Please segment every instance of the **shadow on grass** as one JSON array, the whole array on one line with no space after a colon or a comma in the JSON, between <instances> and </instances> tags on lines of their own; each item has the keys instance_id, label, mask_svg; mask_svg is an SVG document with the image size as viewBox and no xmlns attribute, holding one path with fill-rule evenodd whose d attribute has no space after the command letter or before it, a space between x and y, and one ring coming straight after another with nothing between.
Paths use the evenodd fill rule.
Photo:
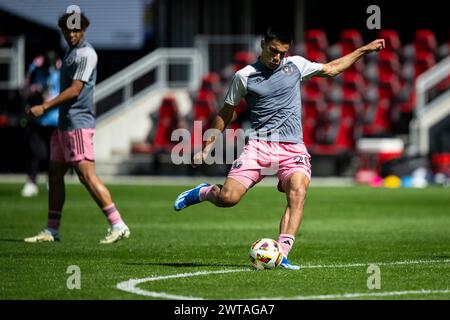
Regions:
<instances>
[{"instance_id":1,"label":"shadow on grass","mask_svg":"<svg viewBox=\"0 0 450 320\"><path fill-rule=\"evenodd\" d=\"M125 265L146 266L156 266L177 267L248 267L250 268L248 264L236 264L214 263L204 263L182 262L126 262Z\"/></svg>"},{"instance_id":2,"label":"shadow on grass","mask_svg":"<svg viewBox=\"0 0 450 320\"><path fill-rule=\"evenodd\" d=\"M0 239L0 242L23 242L25 243L23 239Z\"/></svg>"},{"instance_id":3,"label":"shadow on grass","mask_svg":"<svg viewBox=\"0 0 450 320\"><path fill-rule=\"evenodd\" d=\"M432 258L435 259L442 259L446 260L450 259L450 255L433 255Z\"/></svg>"}]
</instances>

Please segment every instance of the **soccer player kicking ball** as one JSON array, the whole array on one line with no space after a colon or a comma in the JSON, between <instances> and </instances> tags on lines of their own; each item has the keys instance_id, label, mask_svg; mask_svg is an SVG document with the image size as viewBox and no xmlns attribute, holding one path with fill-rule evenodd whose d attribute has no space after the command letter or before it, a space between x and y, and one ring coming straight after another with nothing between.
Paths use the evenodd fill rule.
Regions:
<instances>
[{"instance_id":1,"label":"soccer player kicking ball","mask_svg":"<svg viewBox=\"0 0 450 320\"><path fill-rule=\"evenodd\" d=\"M313 76L326 77L334 77L347 69L365 54L383 49L385 45L384 39L379 39L359 48L345 56L325 64L311 62L300 56L284 57L292 44L292 37L289 31L282 27L269 27L261 42L261 55L255 63L236 72L225 98L225 104L216 117L213 126L221 132L225 129L232 119L234 108L242 97L246 99L250 112L250 120L254 131L249 137L249 141L239 158L235 160L223 186L203 184L180 194L174 204L175 210L179 211L191 205L207 200L219 207L230 207L236 205L247 191L265 177L264 172L268 165L277 164L278 189L286 194L287 204L280 222L278 240L283 252L282 268L297 270L301 268L291 263L287 258L293 244L302 219L304 203L311 176L310 156L302 140L300 82ZM206 158L218 136L209 138L202 151L194 155L194 163L201 163ZM271 141L270 132L275 133L276 140Z\"/></svg>"},{"instance_id":2,"label":"soccer player kicking ball","mask_svg":"<svg viewBox=\"0 0 450 320\"><path fill-rule=\"evenodd\" d=\"M59 18L58 24L69 47L64 57L61 70L61 93L53 99L40 105L34 106L27 111L30 118L37 118L53 107L59 107L59 124L51 138L51 151L49 169L48 223L46 228L36 236L24 239L25 243L50 242L59 240L59 229L62 211L65 199L65 187L64 176L70 166L74 168L81 182L89 192L95 201L102 210L111 226L105 238L99 242L103 244L109 244L130 236L130 232L113 202L109 191L95 173L93 140L95 129L95 117L93 107L93 96L96 77L97 56L95 50L85 39L85 33L90 21L80 12L80 24L77 30L73 25L73 14L65 14Z\"/></svg>"}]
</instances>

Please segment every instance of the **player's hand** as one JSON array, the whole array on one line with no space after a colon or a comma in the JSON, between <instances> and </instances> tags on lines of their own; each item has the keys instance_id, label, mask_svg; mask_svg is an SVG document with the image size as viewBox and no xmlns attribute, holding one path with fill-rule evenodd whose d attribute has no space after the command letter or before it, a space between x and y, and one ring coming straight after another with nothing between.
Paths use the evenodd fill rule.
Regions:
<instances>
[{"instance_id":1,"label":"player's hand","mask_svg":"<svg viewBox=\"0 0 450 320\"><path fill-rule=\"evenodd\" d=\"M45 111L45 108L43 104L39 105L36 105L32 107L26 111L27 115L30 119L34 119L43 115Z\"/></svg>"},{"instance_id":2,"label":"player's hand","mask_svg":"<svg viewBox=\"0 0 450 320\"><path fill-rule=\"evenodd\" d=\"M368 53L375 51L380 51L385 48L385 40L383 39L377 39L373 41L365 46Z\"/></svg>"}]
</instances>

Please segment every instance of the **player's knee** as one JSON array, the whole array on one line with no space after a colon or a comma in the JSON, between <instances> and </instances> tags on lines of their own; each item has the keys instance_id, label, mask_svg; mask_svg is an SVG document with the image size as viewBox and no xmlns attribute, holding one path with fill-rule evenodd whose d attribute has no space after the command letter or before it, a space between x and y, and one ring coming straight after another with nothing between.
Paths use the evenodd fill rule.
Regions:
<instances>
[{"instance_id":1,"label":"player's knee","mask_svg":"<svg viewBox=\"0 0 450 320\"><path fill-rule=\"evenodd\" d=\"M301 200L305 198L307 193L307 187L303 185L290 185L287 192L287 196L291 199L297 199Z\"/></svg>"},{"instance_id":2,"label":"player's knee","mask_svg":"<svg viewBox=\"0 0 450 320\"><path fill-rule=\"evenodd\" d=\"M231 207L237 204L240 200L240 199L239 195L232 191L222 189L218 196L218 205L221 207Z\"/></svg>"},{"instance_id":3,"label":"player's knee","mask_svg":"<svg viewBox=\"0 0 450 320\"><path fill-rule=\"evenodd\" d=\"M80 182L84 185L86 185L86 182L85 175L80 172L77 172L77 175Z\"/></svg>"},{"instance_id":4,"label":"player's knee","mask_svg":"<svg viewBox=\"0 0 450 320\"><path fill-rule=\"evenodd\" d=\"M77 173L79 180L83 185L87 186L91 184L92 184L92 180L93 180L91 176L88 172L84 171L77 171Z\"/></svg>"}]
</instances>

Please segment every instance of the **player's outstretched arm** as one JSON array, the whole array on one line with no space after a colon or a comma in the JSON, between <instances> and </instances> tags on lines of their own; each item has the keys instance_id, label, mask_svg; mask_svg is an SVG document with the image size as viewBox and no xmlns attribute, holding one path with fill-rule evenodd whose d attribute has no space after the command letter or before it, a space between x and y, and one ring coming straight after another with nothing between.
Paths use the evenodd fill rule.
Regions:
<instances>
[{"instance_id":1,"label":"player's outstretched arm","mask_svg":"<svg viewBox=\"0 0 450 320\"><path fill-rule=\"evenodd\" d=\"M347 69L357 61L364 55L375 51L379 51L385 48L385 39L377 39L368 44L361 47L349 54L337 59L323 65L322 71L317 74L317 76L324 77L333 77L338 75Z\"/></svg>"},{"instance_id":2,"label":"player's outstretched arm","mask_svg":"<svg viewBox=\"0 0 450 320\"><path fill-rule=\"evenodd\" d=\"M206 142L203 150L194 155L193 162L192 166L195 167L203 163L203 161L211 150L214 144L231 121L232 120L235 107L225 103L223 107L220 109L213 122L211 129L215 129L215 134L211 135Z\"/></svg>"},{"instance_id":3,"label":"player's outstretched arm","mask_svg":"<svg viewBox=\"0 0 450 320\"><path fill-rule=\"evenodd\" d=\"M34 106L27 110L27 115L33 119L38 117L42 115L49 109L61 104L62 103L70 100L77 97L81 92L84 86L84 82L77 80L73 80L71 86L66 89L53 99L45 102L39 105Z\"/></svg>"}]
</instances>

